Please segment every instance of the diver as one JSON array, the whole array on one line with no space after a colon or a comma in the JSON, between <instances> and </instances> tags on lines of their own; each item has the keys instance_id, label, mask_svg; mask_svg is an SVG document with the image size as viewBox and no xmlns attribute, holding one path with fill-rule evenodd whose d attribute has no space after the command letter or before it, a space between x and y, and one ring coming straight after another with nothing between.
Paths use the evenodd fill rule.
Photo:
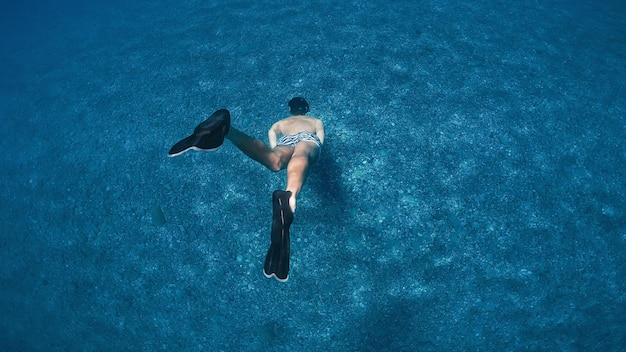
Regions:
<instances>
[{"instance_id":1,"label":"diver","mask_svg":"<svg viewBox=\"0 0 626 352\"><path fill-rule=\"evenodd\" d=\"M196 126L192 135L176 143L167 154L171 157L177 156L189 150L213 151L222 146L224 139L228 139L247 156L263 165L275 173L287 168L287 180L285 190L275 190L272 195L273 208L270 246L266 255L264 265L264 275L269 278L274 277L280 281L287 281L289 269L290 243L289 229L293 219L298 196L308 175L310 166L318 160L324 140L324 127L321 120L306 115L309 111L309 105L303 97L293 97L288 104L291 116L274 123L268 131L269 147L262 141L252 137L230 126L230 112L225 109L216 110L208 119Z\"/></svg>"}]
</instances>

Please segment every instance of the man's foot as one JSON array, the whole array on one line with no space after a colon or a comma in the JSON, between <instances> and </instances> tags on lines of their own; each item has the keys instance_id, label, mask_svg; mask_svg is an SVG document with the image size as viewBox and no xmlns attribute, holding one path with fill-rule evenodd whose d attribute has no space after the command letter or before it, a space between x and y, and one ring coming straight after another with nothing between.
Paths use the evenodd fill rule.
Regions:
<instances>
[{"instance_id":1,"label":"man's foot","mask_svg":"<svg viewBox=\"0 0 626 352\"><path fill-rule=\"evenodd\" d=\"M196 126L193 134L175 144L167 154L171 157L177 156L189 150L208 151L213 151L218 149L223 143L224 139L230 128L230 114L228 110L224 109L221 109L214 112L208 119Z\"/></svg>"},{"instance_id":2,"label":"man's foot","mask_svg":"<svg viewBox=\"0 0 626 352\"><path fill-rule=\"evenodd\" d=\"M291 195L290 191L275 190L272 195L273 211L271 234L271 243L265 258L264 267L264 275L270 279L273 275L279 281L284 282L288 280L290 253L290 234L289 230L290 226L293 221L293 213L289 204L289 200Z\"/></svg>"},{"instance_id":3,"label":"man's foot","mask_svg":"<svg viewBox=\"0 0 626 352\"><path fill-rule=\"evenodd\" d=\"M287 192L291 193L289 200L289 205L291 209L292 213L295 213L296 207L296 196L293 192L289 191Z\"/></svg>"}]
</instances>

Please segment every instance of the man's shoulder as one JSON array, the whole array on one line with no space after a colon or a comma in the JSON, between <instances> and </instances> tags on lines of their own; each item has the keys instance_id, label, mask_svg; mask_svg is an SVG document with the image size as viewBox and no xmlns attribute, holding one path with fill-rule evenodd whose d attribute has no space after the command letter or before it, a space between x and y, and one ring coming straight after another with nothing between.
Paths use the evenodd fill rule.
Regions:
<instances>
[{"instance_id":1,"label":"man's shoulder","mask_svg":"<svg viewBox=\"0 0 626 352\"><path fill-rule=\"evenodd\" d=\"M292 115L294 116L290 116L278 121L277 123L288 122L307 121L320 121L319 119L311 116L303 115Z\"/></svg>"},{"instance_id":2,"label":"man's shoulder","mask_svg":"<svg viewBox=\"0 0 626 352\"><path fill-rule=\"evenodd\" d=\"M321 120L315 117L306 115L301 115L297 117L299 117L303 119L301 120L311 121L316 121L314 122L321 121Z\"/></svg>"}]
</instances>

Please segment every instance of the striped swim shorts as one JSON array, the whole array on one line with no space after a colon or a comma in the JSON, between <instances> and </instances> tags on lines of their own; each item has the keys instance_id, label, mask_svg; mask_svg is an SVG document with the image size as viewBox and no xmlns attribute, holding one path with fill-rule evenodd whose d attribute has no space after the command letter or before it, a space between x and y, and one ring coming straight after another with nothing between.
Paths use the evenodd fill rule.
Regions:
<instances>
[{"instance_id":1,"label":"striped swim shorts","mask_svg":"<svg viewBox=\"0 0 626 352\"><path fill-rule=\"evenodd\" d=\"M294 147L301 141L305 141L315 143L319 147L321 147L321 142L319 138L314 134L306 131L304 132L300 132L296 134L290 135L285 135L280 138L277 143L277 146L283 145L287 146Z\"/></svg>"}]
</instances>

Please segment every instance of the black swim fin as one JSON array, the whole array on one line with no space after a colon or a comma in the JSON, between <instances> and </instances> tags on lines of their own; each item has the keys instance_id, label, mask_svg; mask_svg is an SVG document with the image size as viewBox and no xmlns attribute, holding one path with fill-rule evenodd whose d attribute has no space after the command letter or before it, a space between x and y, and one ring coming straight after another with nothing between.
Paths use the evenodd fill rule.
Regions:
<instances>
[{"instance_id":1,"label":"black swim fin","mask_svg":"<svg viewBox=\"0 0 626 352\"><path fill-rule=\"evenodd\" d=\"M288 280L290 252L290 234L289 229L294 218L293 213L289 205L289 200L292 193L289 191L275 190L272 195L273 211L271 234L271 243L265 258L264 267L264 275L270 279L273 275L279 281L284 282Z\"/></svg>"},{"instance_id":2,"label":"black swim fin","mask_svg":"<svg viewBox=\"0 0 626 352\"><path fill-rule=\"evenodd\" d=\"M228 110L224 109L221 109L214 112L208 119L196 126L193 134L176 143L167 154L171 157L177 156L189 150L210 151L216 150L222 145L230 127L230 114Z\"/></svg>"}]
</instances>

